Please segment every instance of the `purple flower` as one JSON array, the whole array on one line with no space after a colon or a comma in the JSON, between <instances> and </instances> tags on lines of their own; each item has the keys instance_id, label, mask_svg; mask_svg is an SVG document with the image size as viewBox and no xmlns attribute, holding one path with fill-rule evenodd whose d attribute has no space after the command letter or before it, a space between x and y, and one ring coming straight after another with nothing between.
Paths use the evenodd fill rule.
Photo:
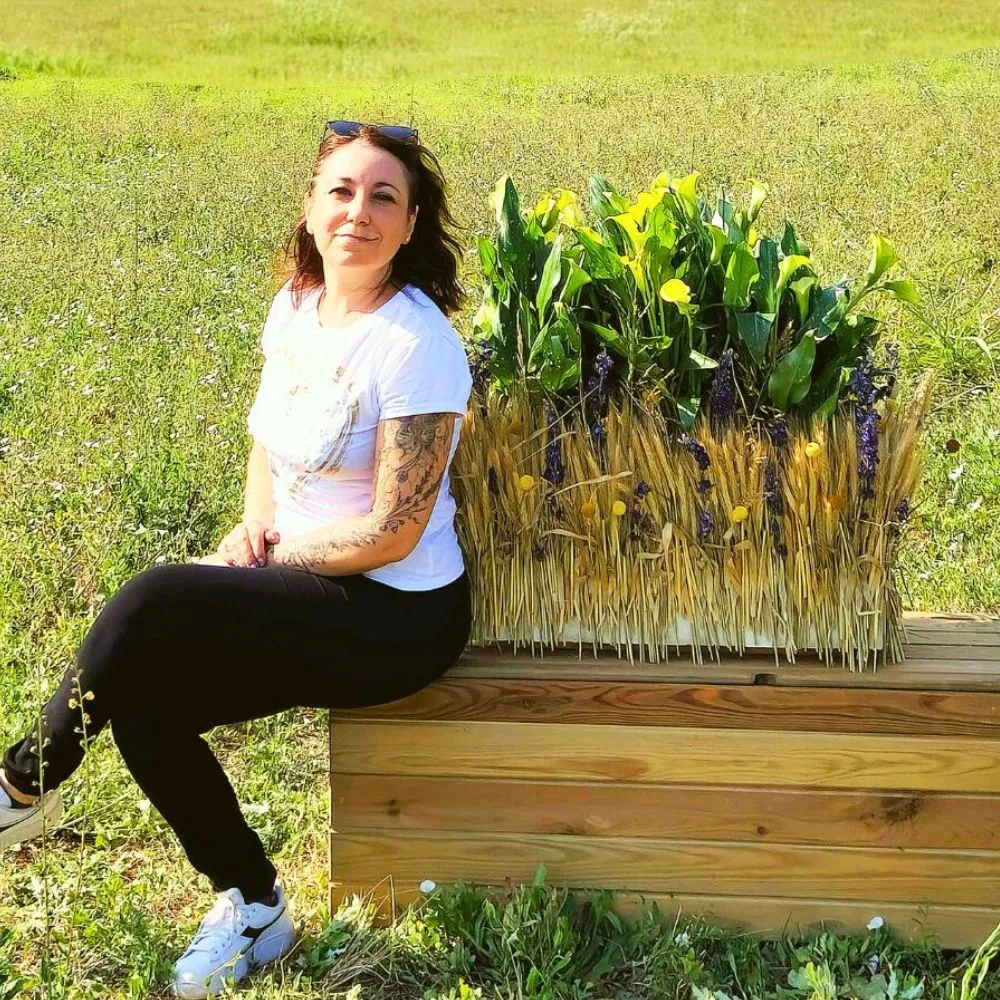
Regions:
<instances>
[{"instance_id":1,"label":"purple flower","mask_svg":"<svg viewBox=\"0 0 1000 1000\"><path fill-rule=\"evenodd\" d=\"M733 366L733 350L729 347L722 354L711 385L710 395L712 416L719 422L725 421L732 412L735 400L735 382Z\"/></svg>"},{"instance_id":2,"label":"purple flower","mask_svg":"<svg viewBox=\"0 0 1000 1000\"><path fill-rule=\"evenodd\" d=\"M708 478L701 478L697 484L697 488L700 495L704 496L712 489L714 484Z\"/></svg>"},{"instance_id":3,"label":"purple flower","mask_svg":"<svg viewBox=\"0 0 1000 1000\"><path fill-rule=\"evenodd\" d=\"M889 526L889 532L892 537L898 537L901 533L903 527L909 520L912 510L910 501L908 497L903 497L896 506L893 517L893 522Z\"/></svg>"},{"instance_id":4,"label":"purple flower","mask_svg":"<svg viewBox=\"0 0 1000 1000\"><path fill-rule=\"evenodd\" d=\"M764 495L768 511L776 518L781 516L784 511L784 507L776 470L772 462L765 467L764 484Z\"/></svg>"},{"instance_id":5,"label":"purple flower","mask_svg":"<svg viewBox=\"0 0 1000 1000\"><path fill-rule=\"evenodd\" d=\"M788 429L787 418L783 415L779 415L773 421L768 429L768 433L773 446L779 449L783 449L787 447L788 441Z\"/></svg>"},{"instance_id":6,"label":"purple flower","mask_svg":"<svg viewBox=\"0 0 1000 1000\"><path fill-rule=\"evenodd\" d=\"M876 493L874 488L879 460L879 416L873 408L855 406L855 421L858 446L858 473L862 488L861 495L864 500L872 499Z\"/></svg>"},{"instance_id":7,"label":"purple flower","mask_svg":"<svg viewBox=\"0 0 1000 1000\"><path fill-rule=\"evenodd\" d=\"M565 469L561 457L561 447L558 437L558 425L556 414L552 410L547 408L546 413L547 426L550 439L546 447L546 462L542 477L553 485L560 485L565 475Z\"/></svg>"},{"instance_id":8,"label":"purple flower","mask_svg":"<svg viewBox=\"0 0 1000 1000\"><path fill-rule=\"evenodd\" d=\"M689 437L684 439L683 443L685 448L693 455L697 462L699 469L703 472L707 471L711 464L710 458L705 448L699 442Z\"/></svg>"},{"instance_id":9,"label":"purple flower","mask_svg":"<svg viewBox=\"0 0 1000 1000\"><path fill-rule=\"evenodd\" d=\"M637 485L634 492L638 500L643 500L648 493L652 490L645 481L640 481Z\"/></svg>"},{"instance_id":10,"label":"purple flower","mask_svg":"<svg viewBox=\"0 0 1000 1000\"><path fill-rule=\"evenodd\" d=\"M588 427L592 438L596 444L600 444L606 437L606 431L600 419L597 419Z\"/></svg>"},{"instance_id":11,"label":"purple flower","mask_svg":"<svg viewBox=\"0 0 1000 1000\"><path fill-rule=\"evenodd\" d=\"M475 344L470 361L470 372L474 389L481 391L488 385L491 373L490 367L494 349L492 344L488 341L480 341Z\"/></svg>"},{"instance_id":12,"label":"purple flower","mask_svg":"<svg viewBox=\"0 0 1000 1000\"><path fill-rule=\"evenodd\" d=\"M698 533L698 537L699 541L705 541L714 529L714 522L711 514L708 510L702 509L699 514Z\"/></svg>"},{"instance_id":13,"label":"purple flower","mask_svg":"<svg viewBox=\"0 0 1000 1000\"><path fill-rule=\"evenodd\" d=\"M879 391L875 385L874 378L874 368L871 361L870 354L866 351L851 376L848 384L849 390L860 404L865 407L871 407L879 397Z\"/></svg>"}]
</instances>

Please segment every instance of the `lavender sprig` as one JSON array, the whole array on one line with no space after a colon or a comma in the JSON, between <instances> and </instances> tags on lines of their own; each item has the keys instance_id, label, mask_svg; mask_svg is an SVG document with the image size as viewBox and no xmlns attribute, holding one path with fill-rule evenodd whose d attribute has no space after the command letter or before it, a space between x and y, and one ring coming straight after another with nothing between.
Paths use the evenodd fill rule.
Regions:
<instances>
[{"instance_id":1,"label":"lavender sprig","mask_svg":"<svg viewBox=\"0 0 1000 1000\"><path fill-rule=\"evenodd\" d=\"M721 356L713 378L710 392L711 410L713 420L719 423L725 422L731 415L734 407L736 390L733 363L734 351L728 347Z\"/></svg>"},{"instance_id":2,"label":"lavender sprig","mask_svg":"<svg viewBox=\"0 0 1000 1000\"><path fill-rule=\"evenodd\" d=\"M706 509L702 509L699 514L698 533L698 540L704 542L709 536L714 528L714 521L710 512Z\"/></svg>"}]
</instances>

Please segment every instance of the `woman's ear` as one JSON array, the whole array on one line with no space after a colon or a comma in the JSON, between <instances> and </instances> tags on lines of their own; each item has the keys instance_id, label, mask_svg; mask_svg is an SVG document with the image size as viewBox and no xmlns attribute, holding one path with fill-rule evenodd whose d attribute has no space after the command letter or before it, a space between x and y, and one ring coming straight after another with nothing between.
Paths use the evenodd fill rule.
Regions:
<instances>
[{"instance_id":1,"label":"woman's ear","mask_svg":"<svg viewBox=\"0 0 1000 1000\"><path fill-rule=\"evenodd\" d=\"M309 219L309 211L311 199L311 195L307 194L304 198L303 203L303 216L305 223L305 227L308 234L313 235L312 228Z\"/></svg>"}]
</instances>

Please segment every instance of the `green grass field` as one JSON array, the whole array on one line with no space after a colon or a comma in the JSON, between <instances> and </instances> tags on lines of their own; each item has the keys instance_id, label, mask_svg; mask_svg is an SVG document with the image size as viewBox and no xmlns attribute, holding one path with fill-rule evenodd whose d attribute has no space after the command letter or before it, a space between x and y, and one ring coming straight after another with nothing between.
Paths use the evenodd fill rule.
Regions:
<instances>
[{"instance_id":1,"label":"green grass field","mask_svg":"<svg viewBox=\"0 0 1000 1000\"><path fill-rule=\"evenodd\" d=\"M904 375L938 369L937 401L926 438L926 470L901 574L908 607L968 611L1000 609L1000 310L996 136L1000 130L1000 10L993 5L845 0L823 5L670 0L494 9L488 22L478 8L425 0L404 11L310 1L97 4L94 0L9 0L0 10L0 374L0 734L9 743L30 721L104 600L134 573L156 562L209 551L238 514L248 439L244 424L260 364L255 345L273 286L271 263L296 209L324 119L335 116L416 123L443 165L465 247L469 304L457 325L466 330L479 296L471 248L492 227L486 194L506 171L529 199L556 185L581 189L592 171L635 191L662 168L701 170L703 190L746 191L754 178L772 186L763 228L792 218L826 277L864 270L871 231L888 236L926 299L924 315L884 312L887 333L900 337ZM543 955L554 926L552 897L528 891L507 917L524 927L525 953L512 957L501 928L487 928L492 949L471 973L452 944L466 929L459 902L386 933L368 929L364 919L324 925L326 756L323 713L300 712L215 733L213 738L313 935L283 972L260 978L247 996L347 996L351 968L365 972L358 997L470 999L458 979L482 987L482 998L689 997L692 983L736 997L790 997L787 970L826 960L839 984L876 949L927 983L923 997L945 997L949 969L968 956L840 939L809 943L801 954L692 926L690 947L638 927L592 929L619 943L615 984L589 992L577 971L545 974L546 991L518 992L518 977ZM160 987L207 904L205 890L102 736L69 788L70 826L57 840L0 857L0 1000L15 996L136 998ZM978 996L1000 998L995 975Z\"/></svg>"}]
</instances>

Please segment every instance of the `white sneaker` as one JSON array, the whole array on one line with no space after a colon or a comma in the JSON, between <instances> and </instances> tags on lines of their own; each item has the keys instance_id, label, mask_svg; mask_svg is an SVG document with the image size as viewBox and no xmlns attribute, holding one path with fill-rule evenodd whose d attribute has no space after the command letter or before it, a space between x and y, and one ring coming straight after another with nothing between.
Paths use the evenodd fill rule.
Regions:
<instances>
[{"instance_id":1,"label":"white sneaker","mask_svg":"<svg viewBox=\"0 0 1000 1000\"><path fill-rule=\"evenodd\" d=\"M203 920L191 944L174 966L174 995L186 998L203 998L219 993L227 981L239 982L252 968L277 960L292 948L296 940L296 934L282 888L276 882L277 903L274 907L260 903L246 904L239 889L233 888L219 894L215 904Z\"/></svg>"},{"instance_id":2,"label":"white sneaker","mask_svg":"<svg viewBox=\"0 0 1000 1000\"><path fill-rule=\"evenodd\" d=\"M53 827L62 815L63 805L58 789L46 793L39 802L24 808L15 808L6 790L0 785L0 850L41 835L44 829Z\"/></svg>"}]
</instances>

